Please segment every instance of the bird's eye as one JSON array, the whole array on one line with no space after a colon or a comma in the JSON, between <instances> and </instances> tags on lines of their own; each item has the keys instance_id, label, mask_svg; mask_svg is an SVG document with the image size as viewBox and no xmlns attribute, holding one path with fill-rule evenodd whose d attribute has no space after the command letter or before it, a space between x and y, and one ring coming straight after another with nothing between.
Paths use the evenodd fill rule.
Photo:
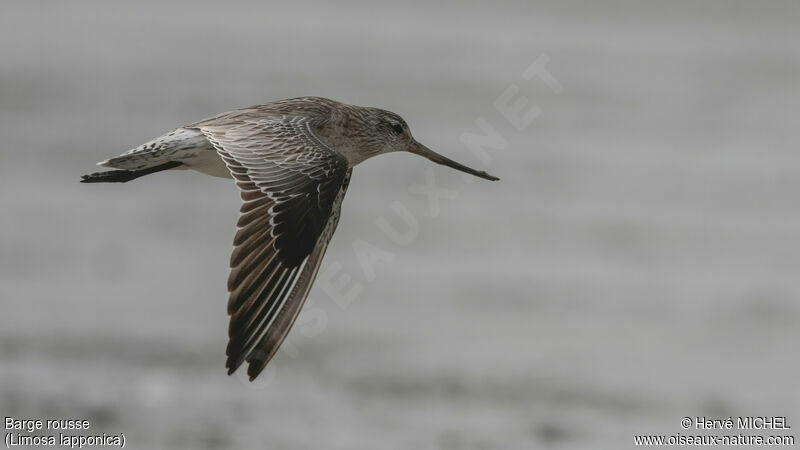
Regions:
<instances>
[{"instance_id":1,"label":"bird's eye","mask_svg":"<svg viewBox=\"0 0 800 450\"><path fill-rule=\"evenodd\" d=\"M392 123L391 126L396 135L397 134L402 134L404 130L402 125L398 123Z\"/></svg>"}]
</instances>

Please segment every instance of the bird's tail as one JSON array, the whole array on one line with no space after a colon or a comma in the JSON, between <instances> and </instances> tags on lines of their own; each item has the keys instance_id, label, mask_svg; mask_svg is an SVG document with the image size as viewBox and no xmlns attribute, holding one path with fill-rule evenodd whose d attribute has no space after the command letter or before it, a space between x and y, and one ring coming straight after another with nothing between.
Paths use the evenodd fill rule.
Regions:
<instances>
[{"instance_id":1,"label":"bird's tail","mask_svg":"<svg viewBox=\"0 0 800 450\"><path fill-rule=\"evenodd\" d=\"M170 161L162 164L137 170L114 170L94 173L82 176L81 183L123 183L140 177L145 175L170 169L183 165L183 163L176 161Z\"/></svg>"},{"instance_id":2,"label":"bird's tail","mask_svg":"<svg viewBox=\"0 0 800 450\"><path fill-rule=\"evenodd\" d=\"M98 163L98 165L118 170L99 172L83 176L81 181L86 183L109 182L115 183L126 182L152 173L174 168L184 164L175 160L190 159L198 153L213 148L201 132L195 129L179 128L171 132L152 140L116 157Z\"/></svg>"}]
</instances>

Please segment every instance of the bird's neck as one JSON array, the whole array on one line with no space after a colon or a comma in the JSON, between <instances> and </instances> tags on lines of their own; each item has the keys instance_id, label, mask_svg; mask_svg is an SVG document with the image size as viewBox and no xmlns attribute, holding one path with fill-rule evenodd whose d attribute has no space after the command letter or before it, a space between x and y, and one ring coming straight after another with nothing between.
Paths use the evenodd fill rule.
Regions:
<instances>
[{"instance_id":1,"label":"bird's neck","mask_svg":"<svg viewBox=\"0 0 800 450\"><path fill-rule=\"evenodd\" d=\"M364 133L370 126L363 113L359 107L343 104L342 107L334 109L331 114L330 119L320 131L320 136L330 148L342 155L347 159L349 167L353 167L367 159L380 153L378 144L370 142L369 133Z\"/></svg>"}]
</instances>

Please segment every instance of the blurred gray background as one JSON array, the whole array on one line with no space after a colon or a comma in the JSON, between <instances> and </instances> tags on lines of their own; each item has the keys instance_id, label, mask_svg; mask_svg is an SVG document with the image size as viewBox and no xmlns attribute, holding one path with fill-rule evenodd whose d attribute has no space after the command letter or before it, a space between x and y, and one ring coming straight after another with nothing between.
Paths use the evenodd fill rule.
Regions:
<instances>
[{"instance_id":1,"label":"blurred gray background","mask_svg":"<svg viewBox=\"0 0 800 450\"><path fill-rule=\"evenodd\" d=\"M634 433L676 434L683 416L781 415L800 427L800 304L800 190L797 111L800 100L800 11L796 2L429 2L376 4L372 2L55 2L3 1L0 16L0 414L25 418L88 418L95 432L126 433L129 448L414 449L632 448ZM322 270L347 275L362 292L343 309L317 284L306 305L326 320L292 330L290 351L282 351L257 383L225 374L227 265L240 201L233 183L187 171L162 173L121 185L81 185L78 176L97 170L93 165L181 125L243 106L302 95L321 95L350 103L387 108L406 117L416 138L442 153L502 177L501 182L466 181L460 173L436 166L436 183L457 193L433 218L425 197L408 190L424 180L429 161L399 153L373 159L356 168L338 229ZM543 112L529 129L518 131L492 105L512 83ZM483 117L509 142L486 163L479 160L459 139ZM419 234L409 245L397 245L375 225L380 216L401 224L391 205L397 200L418 220ZM363 240L392 254L392 261L375 265L374 280L362 270L353 247ZM543 53L564 91L555 95L540 79L524 80L523 71Z\"/></svg>"}]
</instances>

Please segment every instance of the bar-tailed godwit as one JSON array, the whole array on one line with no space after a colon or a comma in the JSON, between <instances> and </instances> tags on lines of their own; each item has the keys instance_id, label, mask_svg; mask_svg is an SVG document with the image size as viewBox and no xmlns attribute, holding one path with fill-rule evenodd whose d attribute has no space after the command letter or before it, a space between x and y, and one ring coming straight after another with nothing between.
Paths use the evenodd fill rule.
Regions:
<instances>
[{"instance_id":1,"label":"bar-tailed godwit","mask_svg":"<svg viewBox=\"0 0 800 450\"><path fill-rule=\"evenodd\" d=\"M126 182L145 175L169 169L191 169L211 175L235 179L243 201L230 263L228 311L230 318L226 366L230 375L246 360L251 382L262 371L284 340L307 296L339 218L341 204L354 166L375 155L398 151L415 153L433 161L488 180L499 180L485 172L472 169L432 151L413 138L405 121L399 115L381 109L355 106L317 97L302 97L239 109L179 128L98 165L118 169L83 176L81 182Z\"/></svg>"}]
</instances>

